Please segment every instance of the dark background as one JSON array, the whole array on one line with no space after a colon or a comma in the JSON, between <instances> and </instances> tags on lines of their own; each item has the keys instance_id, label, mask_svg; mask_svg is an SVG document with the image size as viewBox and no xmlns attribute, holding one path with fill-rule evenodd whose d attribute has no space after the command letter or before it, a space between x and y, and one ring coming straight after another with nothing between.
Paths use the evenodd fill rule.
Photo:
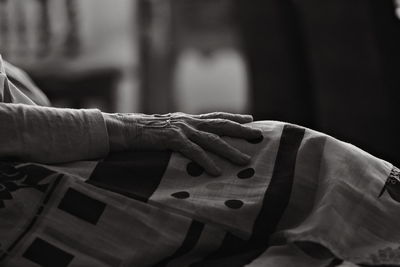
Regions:
<instances>
[{"instance_id":1,"label":"dark background","mask_svg":"<svg viewBox=\"0 0 400 267\"><path fill-rule=\"evenodd\" d=\"M252 113L257 120L281 120L306 126L327 133L344 141L352 143L373 154L400 166L400 156L396 149L400 149L398 105L400 94L400 20L396 16L396 3L392 0L163 0L81 0L26 0L0 0L0 52L4 58L26 69L57 106L78 107L98 107L106 111L158 113L177 111L197 113L217 110Z\"/></svg>"},{"instance_id":2,"label":"dark background","mask_svg":"<svg viewBox=\"0 0 400 267\"><path fill-rule=\"evenodd\" d=\"M399 130L400 64L400 21L395 14L395 6L393 1L355 0L329 0L325 1L311 0L290 1L286 0L261 0L251 1L236 0L240 27L244 42L244 49L249 68L252 97L252 111L257 119L271 118L298 123L330 134L341 139L355 144L374 154L399 165L400 157L397 150L400 146Z\"/></svg>"}]
</instances>

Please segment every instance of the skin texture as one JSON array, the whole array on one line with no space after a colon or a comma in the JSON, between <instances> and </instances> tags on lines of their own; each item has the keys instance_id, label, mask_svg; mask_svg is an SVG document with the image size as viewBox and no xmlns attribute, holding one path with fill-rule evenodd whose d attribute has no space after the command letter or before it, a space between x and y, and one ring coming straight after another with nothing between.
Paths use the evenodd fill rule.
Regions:
<instances>
[{"instance_id":1,"label":"skin texture","mask_svg":"<svg viewBox=\"0 0 400 267\"><path fill-rule=\"evenodd\" d=\"M172 150L181 153L188 158L194 161L204 168L206 172L213 176L217 176L221 175L221 170L211 159L207 154L206 150L216 154L238 165L246 165L251 161L251 157L241 152L224 141L220 136L227 136L236 138L251 139L261 137L261 131L242 124L252 122L253 118L249 115L233 114L221 112L217 112L199 115L192 115L178 112L162 115L128 114L121 114L117 113L113 114L103 113L104 116L110 140L110 151L142 150Z\"/></svg>"}]
</instances>

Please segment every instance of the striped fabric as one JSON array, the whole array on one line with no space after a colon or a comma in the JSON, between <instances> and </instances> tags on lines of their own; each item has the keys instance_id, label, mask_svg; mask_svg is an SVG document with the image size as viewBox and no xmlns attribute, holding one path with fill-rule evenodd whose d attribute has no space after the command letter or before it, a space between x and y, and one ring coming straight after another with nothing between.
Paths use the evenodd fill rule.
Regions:
<instances>
[{"instance_id":1,"label":"striped fabric","mask_svg":"<svg viewBox=\"0 0 400 267\"><path fill-rule=\"evenodd\" d=\"M223 176L215 178L207 175L202 168L178 154L167 152L136 152L112 155L100 162L81 162L59 166L4 162L0 166L0 266L152 266L156 267L203 266L255 267L262 266L400 266L400 230L396 223L400 221L400 171L391 165L351 145L311 130L281 122L264 121L251 124L263 130L263 138L258 140L241 140L225 138L230 144L253 156L252 164L244 167L236 166L214 155L210 155L223 170Z\"/></svg>"}]
</instances>

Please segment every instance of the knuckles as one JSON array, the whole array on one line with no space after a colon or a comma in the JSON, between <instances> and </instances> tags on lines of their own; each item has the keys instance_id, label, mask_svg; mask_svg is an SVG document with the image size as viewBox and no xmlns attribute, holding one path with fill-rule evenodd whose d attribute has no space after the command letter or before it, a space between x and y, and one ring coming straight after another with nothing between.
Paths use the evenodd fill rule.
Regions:
<instances>
[{"instance_id":1,"label":"knuckles","mask_svg":"<svg viewBox=\"0 0 400 267\"><path fill-rule=\"evenodd\" d=\"M220 141L220 137L218 135L210 133L204 133L204 135L208 140L209 142L216 143Z\"/></svg>"}]
</instances>

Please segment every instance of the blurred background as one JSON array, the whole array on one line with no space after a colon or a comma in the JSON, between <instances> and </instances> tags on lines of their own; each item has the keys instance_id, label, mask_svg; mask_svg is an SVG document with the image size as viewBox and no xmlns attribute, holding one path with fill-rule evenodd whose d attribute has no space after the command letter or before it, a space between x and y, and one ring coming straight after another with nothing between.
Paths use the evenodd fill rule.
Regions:
<instances>
[{"instance_id":1,"label":"blurred background","mask_svg":"<svg viewBox=\"0 0 400 267\"><path fill-rule=\"evenodd\" d=\"M400 11L399 0L189 0L0 0L0 52L5 59L26 70L56 106L79 108L96 107L108 112L129 112L162 113L177 111L200 113L218 110L239 113L252 113L257 120L281 120L306 126L329 134L358 146L381 158L400 166L399 110L400 84Z\"/></svg>"}]
</instances>

